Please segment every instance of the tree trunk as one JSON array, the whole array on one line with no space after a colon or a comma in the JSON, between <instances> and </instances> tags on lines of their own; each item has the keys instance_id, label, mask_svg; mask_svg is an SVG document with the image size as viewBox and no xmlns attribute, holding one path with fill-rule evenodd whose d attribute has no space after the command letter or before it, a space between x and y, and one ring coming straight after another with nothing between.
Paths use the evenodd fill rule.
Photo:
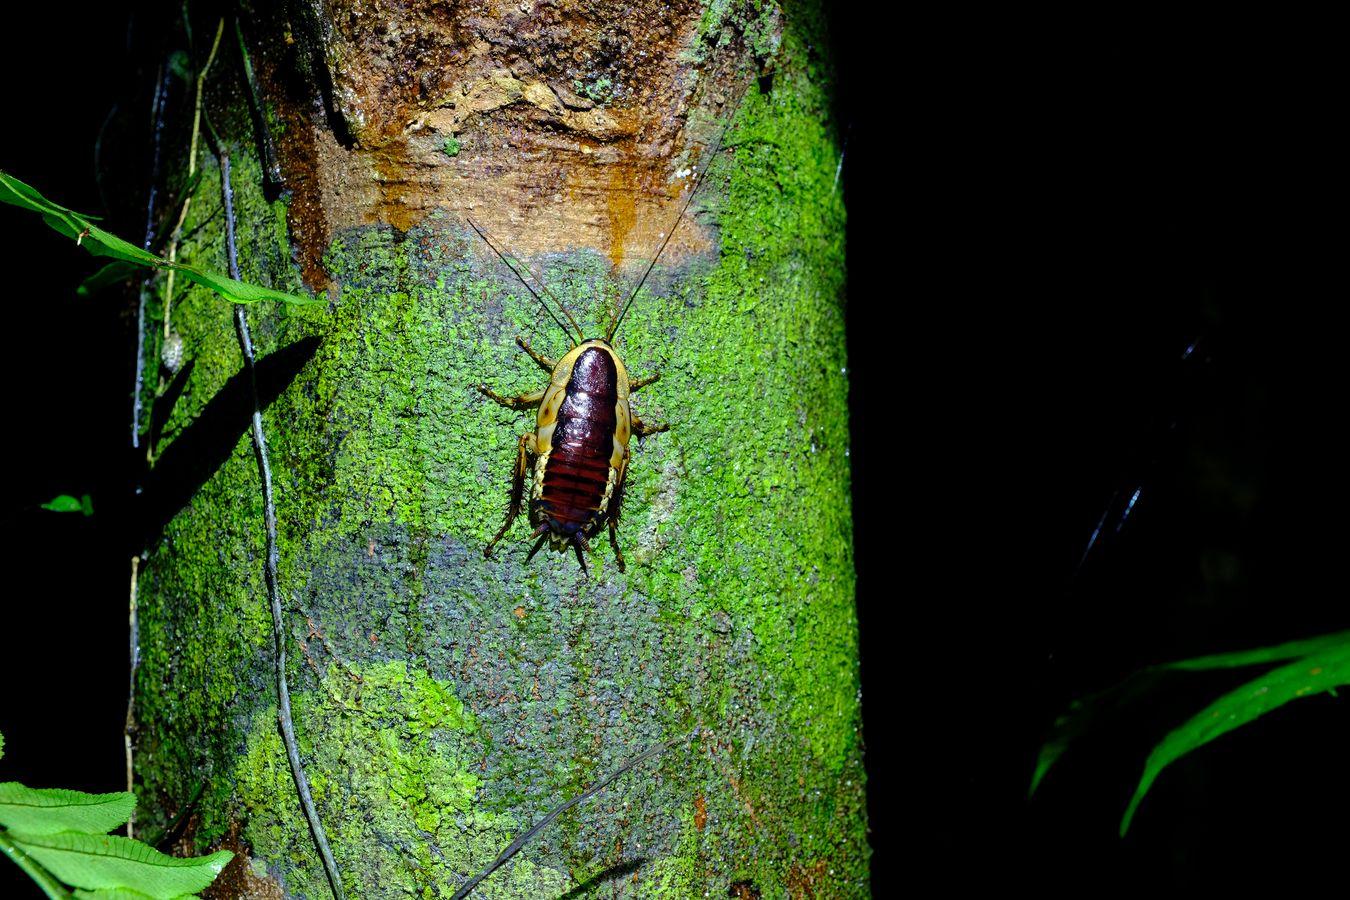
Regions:
<instances>
[{"instance_id":1,"label":"tree trunk","mask_svg":"<svg viewBox=\"0 0 1350 900\"><path fill-rule=\"evenodd\" d=\"M335 4L243 18L253 91L230 27L208 78L206 112L220 144L203 140L178 258L224 269L221 153L230 156L242 278L277 288L324 291L319 307L248 307L277 515L278 575L299 754L348 897L449 896L522 831L644 750L689 734L562 816L475 890L482 897L859 897L869 893L852 562L843 305L843 209L834 183L840 151L822 15L816 5L619 3L359 8ZM181 282L168 302L184 365L163 378L146 425L154 461L146 508L153 542L140 571L136 767L148 831L188 809L195 842L243 851L217 890L228 895L329 895L279 734L263 491L248 424L252 393L227 305ZM634 441L617 540L626 572L601 532L583 571L571 554L531 553L530 525L523 514L486 559L482 549L503 522L519 436L534 429L534 412L505 410L474 389L481 383L506 396L541 390L549 379L513 342L518 334L552 358L575 344L470 227L468 218L534 270L590 337L603 333L671 229L676 229L612 342L634 377L662 375L634 399L636 413L671 430ZM711 172L682 218L681 205L705 165ZM193 22L198 45L216 23Z\"/></svg>"}]
</instances>

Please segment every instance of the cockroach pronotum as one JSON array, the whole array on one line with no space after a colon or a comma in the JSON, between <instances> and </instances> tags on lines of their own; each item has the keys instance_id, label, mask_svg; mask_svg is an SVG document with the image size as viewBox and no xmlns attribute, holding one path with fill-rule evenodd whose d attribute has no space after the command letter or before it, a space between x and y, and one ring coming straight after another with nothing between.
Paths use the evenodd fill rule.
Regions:
<instances>
[{"instance_id":1,"label":"cockroach pronotum","mask_svg":"<svg viewBox=\"0 0 1350 900\"><path fill-rule=\"evenodd\" d=\"M665 431L669 426L644 423L630 407L630 394L658 379L660 374L633 380L612 344L620 324L674 234L721 148L730 120L698 175L678 215L646 269L602 338L587 339L565 306L544 287L544 291L565 316L571 331L553 316L575 346L558 361L537 352L521 336L516 339L519 346L552 377L543 390L514 397L501 396L482 383L476 389L492 400L512 410L538 409L535 429L522 435L518 441L509 507L504 523L483 550L487 558L520 513L527 474L531 477L529 518L537 541L526 558L531 560L546 541L561 553L571 543L584 572L586 568L582 551L593 552L589 540L606 524L619 571L625 571L624 559L617 540L617 526L628 472L630 438ZM543 299L476 222L469 218L469 224L551 316ZM739 101L730 108L734 119Z\"/></svg>"}]
</instances>

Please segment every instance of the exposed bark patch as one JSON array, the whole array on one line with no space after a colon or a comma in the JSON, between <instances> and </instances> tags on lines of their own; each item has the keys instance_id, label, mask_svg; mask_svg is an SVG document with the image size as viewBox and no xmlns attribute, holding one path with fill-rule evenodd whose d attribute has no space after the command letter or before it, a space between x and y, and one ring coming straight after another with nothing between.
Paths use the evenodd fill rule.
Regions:
<instances>
[{"instance_id":1,"label":"exposed bark patch","mask_svg":"<svg viewBox=\"0 0 1350 900\"><path fill-rule=\"evenodd\" d=\"M331 108L348 135L337 135L322 103L288 117L280 154L293 201L291 220L306 280L317 288L326 284L321 254L334 234L351 227L381 222L406 232L438 209L462 218L470 213L514 252L525 256L588 247L602 252L616 269L649 258L678 217L678 199L709 152L732 100L754 76L738 40L712 47L700 36L701 6L693 1L632 0L617 12L610 3L546 1L465 7L414 0L334 9L329 32L315 38L327 67ZM672 258L708 250L712 241L699 229L685 225L666 251Z\"/></svg>"},{"instance_id":2,"label":"exposed bark patch","mask_svg":"<svg viewBox=\"0 0 1350 900\"><path fill-rule=\"evenodd\" d=\"M830 896L834 886L827 877L827 862L822 859L809 864L795 862L790 866L787 877L788 896L794 900Z\"/></svg>"},{"instance_id":3,"label":"exposed bark patch","mask_svg":"<svg viewBox=\"0 0 1350 900\"><path fill-rule=\"evenodd\" d=\"M252 847L240 836L241 826L237 820L232 820L226 838L221 841L218 848L233 851L234 857L211 885L200 893L203 898L224 898L248 900L283 900L285 893L282 887L274 878L257 875L252 866ZM188 846L181 855L192 855L197 852L196 847Z\"/></svg>"}]
</instances>

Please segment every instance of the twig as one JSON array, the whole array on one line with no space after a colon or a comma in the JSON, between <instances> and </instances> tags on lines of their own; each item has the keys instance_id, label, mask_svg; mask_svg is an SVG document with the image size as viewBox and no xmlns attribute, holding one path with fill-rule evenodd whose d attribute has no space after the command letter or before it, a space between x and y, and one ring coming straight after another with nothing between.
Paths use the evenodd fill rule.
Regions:
<instances>
[{"instance_id":1,"label":"twig","mask_svg":"<svg viewBox=\"0 0 1350 900\"><path fill-rule=\"evenodd\" d=\"M142 248L149 250L155 238L155 214L158 186L161 170L163 128L170 75L161 66L152 107L152 161L146 208L146 221ZM137 343L133 407L133 417L131 433L133 449L139 449L139 430L141 425L145 369L146 312L152 274L141 280L138 300Z\"/></svg>"},{"instance_id":2,"label":"twig","mask_svg":"<svg viewBox=\"0 0 1350 900\"><path fill-rule=\"evenodd\" d=\"M519 836L487 867L469 880L453 895L452 900L463 900L483 880L504 864L540 832L563 813L596 794L634 767L660 754L682 740L691 739L699 733L696 729L691 733L677 735L649 749L635 757L579 795L556 807L537 823Z\"/></svg>"},{"instance_id":3,"label":"twig","mask_svg":"<svg viewBox=\"0 0 1350 900\"><path fill-rule=\"evenodd\" d=\"M265 579L271 608L275 645L275 672L278 694L278 719L298 796L324 867L334 898L345 900L340 874L313 801L308 781L301 763L293 723L286 674L286 654L284 624L278 581L278 550L275 506L270 468L262 422L251 338L243 306L236 303L234 307L235 326L248 376L253 405L252 418L252 437L262 483L266 531ZM222 152L220 159L229 269L231 278L240 279L235 234L235 223L229 156Z\"/></svg>"},{"instance_id":4,"label":"twig","mask_svg":"<svg viewBox=\"0 0 1350 900\"><path fill-rule=\"evenodd\" d=\"M847 126L840 151L838 163L835 170L834 179L832 184L831 197L833 197L837 190L848 144L849 136L851 134L852 122L851 120Z\"/></svg>"},{"instance_id":5,"label":"twig","mask_svg":"<svg viewBox=\"0 0 1350 900\"><path fill-rule=\"evenodd\" d=\"M188 182L191 183L196 170L197 149L200 136L204 86L207 75L215 59L222 39L225 22L223 18L219 21L211 49L205 63L197 74L193 121L188 158ZM172 231L166 257L171 263L175 262L180 232L187 218L192 197L190 193L184 199L178 220ZM172 333L171 319L175 270L169 267L164 298L163 339L167 341Z\"/></svg>"},{"instance_id":6,"label":"twig","mask_svg":"<svg viewBox=\"0 0 1350 900\"><path fill-rule=\"evenodd\" d=\"M234 29L243 64L244 79L249 93L250 106L255 120L255 126L263 160L263 167L266 179L273 190L280 190L285 186L273 139L267 123L265 108L261 99L261 91L244 36L240 18L236 16L234 22Z\"/></svg>"},{"instance_id":7,"label":"twig","mask_svg":"<svg viewBox=\"0 0 1350 900\"><path fill-rule=\"evenodd\" d=\"M131 793L134 788L134 752L132 736L135 714L135 679L139 661L138 632L138 575L140 558L138 554L131 559L131 574L129 592L129 674L127 708L124 729L124 743L126 778L126 790ZM126 836L135 839L135 810L134 805L126 825Z\"/></svg>"}]
</instances>

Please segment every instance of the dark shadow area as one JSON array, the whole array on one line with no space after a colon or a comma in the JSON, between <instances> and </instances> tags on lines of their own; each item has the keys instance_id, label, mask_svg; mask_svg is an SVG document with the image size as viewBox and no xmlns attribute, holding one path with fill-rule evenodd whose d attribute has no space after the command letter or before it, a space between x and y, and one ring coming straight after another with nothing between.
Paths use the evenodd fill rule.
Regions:
<instances>
[{"instance_id":1,"label":"dark shadow area","mask_svg":"<svg viewBox=\"0 0 1350 900\"><path fill-rule=\"evenodd\" d=\"M115 289L80 297L75 288L105 263L50 230L35 214L0 205L0 261L5 271L5 451L7 475L0 490L0 538L15 568L4 598L0 669L6 688L0 722L5 741L0 780L101 793L125 789L122 731L129 690L128 588L130 577L129 505L138 456L131 448L135 308ZM0 146L0 168L68 208L101 218L101 226L136 241L146 230L146 199L125 202L144 188L153 167L146 137L152 104L140 101L131 86L155 83L157 58L143 59L133 50L129 26L142 4L68 10L29 4L5 10L5 34L44 41L60 61L49 65L21 52L0 56L0 84L8 122ZM0 897L41 897L41 890L10 861L0 859ZM59 494L91 496L93 515L50 512L36 508ZM136 117L140 139L121 143L113 137L121 114ZM135 162L117 177L98 178L125 158Z\"/></svg>"},{"instance_id":2,"label":"dark shadow area","mask_svg":"<svg viewBox=\"0 0 1350 900\"><path fill-rule=\"evenodd\" d=\"M183 365L165 388L162 394L155 399L150 411L150 422L148 432L147 445L151 447L156 446L163 437L163 432L168 420L190 380L191 373L195 368L195 360L189 359Z\"/></svg>"},{"instance_id":3,"label":"dark shadow area","mask_svg":"<svg viewBox=\"0 0 1350 900\"><path fill-rule=\"evenodd\" d=\"M1345 803L1350 775L1336 756L1350 728L1327 696L1300 701L1187 757L1161 777L1123 841L1116 829L1150 750L1169 730L1256 671L1146 679L1114 721L1094 722L1029 803L1026 794L1040 744L1072 700L1108 688L1148 664L1343 630L1350 622L1336 586L1346 536L1347 485L1337 455L1344 358L1340 278L1328 278L1340 191L1327 116L1331 56L1273 25L1213 31L1141 16L1132 26L1085 19L1067 31L1031 16L970 22L928 11L882 22L868 9L836 8L840 127L850 134L841 175L848 207L848 307L852 482L874 897L933 880L975 893L1031 885L1041 896L1181 885L1217 890L1281 877L1297 884L1335 871L1348 830L1328 811ZM1089 538L1101 522L1103 533L1079 570Z\"/></svg>"},{"instance_id":4,"label":"dark shadow area","mask_svg":"<svg viewBox=\"0 0 1350 900\"><path fill-rule=\"evenodd\" d=\"M609 867L566 893L560 896L559 900L578 900L589 895L595 888L607 882L616 880L637 871L649 861L644 857L639 857L632 860Z\"/></svg>"},{"instance_id":5,"label":"dark shadow area","mask_svg":"<svg viewBox=\"0 0 1350 900\"><path fill-rule=\"evenodd\" d=\"M166 524L191 498L230 455L250 426L253 409L253 399L247 371L241 369L211 399L197 418L174 439L157 461L140 499L141 533L147 542L153 544ZM295 378L317 351L320 342L318 338L304 338L259 359L255 367L260 406L265 410Z\"/></svg>"}]
</instances>

